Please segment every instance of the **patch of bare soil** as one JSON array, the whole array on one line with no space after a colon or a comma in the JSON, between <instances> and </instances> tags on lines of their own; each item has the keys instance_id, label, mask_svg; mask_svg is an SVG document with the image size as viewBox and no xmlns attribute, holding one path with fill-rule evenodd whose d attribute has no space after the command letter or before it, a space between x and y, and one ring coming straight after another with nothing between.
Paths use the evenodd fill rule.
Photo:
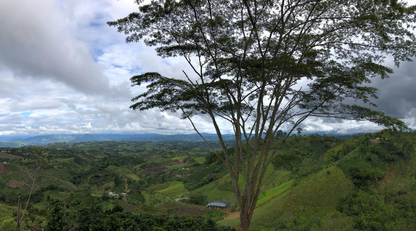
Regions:
<instances>
[{"instance_id":1,"label":"patch of bare soil","mask_svg":"<svg viewBox=\"0 0 416 231\"><path fill-rule=\"evenodd\" d=\"M164 166L157 166L155 167L144 169L148 172L160 172L168 170L168 167Z\"/></svg>"},{"instance_id":2,"label":"patch of bare soil","mask_svg":"<svg viewBox=\"0 0 416 231\"><path fill-rule=\"evenodd\" d=\"M4 176L8 175L11 171L9 164L6 164L0 163L0 175Z\"/></svg>"},{"instance_id":3,"label":"patch of bare soil","mask_svg":"<svg viewBox=\"0 0 416 231\"><path fill-rule=\"evenodd\" d=\"M79 157L82 159L87 160L89 159L80 154L78 154L78 158Z\"/></svg>"},{"instance_id":4,"label":"patch of bare soil","mask_svg":"<svg viewBox=\"0 0 416 231\"><path fill-rule=\"evenodd\" d=\"M228 213L228 210L227 212L227 216L222 220L228 220L238 218L240 217L240 212L238 211Z\"/></svg>"},{"instance_id":5,"label":"patch of bare soil","mask_svg":"<svg viewBox=\"0 0 416 231\"><path fill-rule=\"evenodd\" d=\"M6 182L6 185L9 187L13 188L17 188L21 186L21 183L19 181L15 180L11 180L11 181Z\"/></svg>"}]
</instances>

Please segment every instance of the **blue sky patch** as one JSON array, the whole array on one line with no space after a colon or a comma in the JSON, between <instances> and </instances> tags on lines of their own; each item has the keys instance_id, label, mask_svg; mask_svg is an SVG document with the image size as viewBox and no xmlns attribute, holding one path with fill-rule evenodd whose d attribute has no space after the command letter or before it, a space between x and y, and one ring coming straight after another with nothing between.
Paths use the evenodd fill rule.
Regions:
<instances>
[{"instance_id":1,"label":"blue sky patch","mask_svg":"<svg viewBox=\"0 0 416 231\"><path fill-rule=\"evenodd\" d=\"M28 112L23 112L19 114L25 117L28 117L34 112L32 111Z\"/></svg>"},{"instance_id":2,"label":"blue sky patch","mask_svg":"<svg viewBox=\"0 0 416 231\"><path fill-rule=\"evenodd\" d=\"M138 74L142 72L142 68L141 68L137 66L129 70L129 74Z\"/></svg>"}]
</instances>

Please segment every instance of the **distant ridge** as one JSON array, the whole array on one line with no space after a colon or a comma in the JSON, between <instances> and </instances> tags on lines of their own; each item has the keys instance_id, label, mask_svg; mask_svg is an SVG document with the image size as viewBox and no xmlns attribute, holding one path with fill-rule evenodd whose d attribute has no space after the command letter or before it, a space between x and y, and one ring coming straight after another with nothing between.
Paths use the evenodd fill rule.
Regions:
<instances>
[{"instance_id":1,"label":"distant ridge","mask_svg":"<svg viewBox=\"0 0 416 231\"><path fill-rule=\"evenodd\" d=\"M187 134L165 135L147 133L149 134L61 134L55 135L25 136L0 136L0 147L16 147L32 145L46 145L52 143L71 143L97 141L131 141L154 142L174 141L189 142L203 142L202 138L197 134ZM300 135L310 135L314 134L331 136L348 139L358 134L342 134L319 132L305 132ZM206 140L212 142L218 141L217 134L202 133ZM225 134L223 137L224 141L228 142L234 140L234 134Z\"/></svg>"},{"instance_id":2,"label":"distant ridge","mask_svg":"<svg viewBox=\"0 0 416 231\"><path fill-rule=\"evenodd\" d=\"M64 134L60 135L46 135L36 136L25 138L11 138L13 139L2 138L6 141L0 142L0 147L15 147L31 145L46 145L52 143L58 143L62 142L67 143L86 142L93 141L137 141L156 142L171 141L194 142L203 142L200 136L196 134L183 134L171 135L149 134L127 134L123 135L119 134L83 134L67 135ZM209 141L218 141L217 134L203 134L205 138ZM233 140L234 135L224 135L224 139L227 141Z\"/></svg>"}]
</instances>

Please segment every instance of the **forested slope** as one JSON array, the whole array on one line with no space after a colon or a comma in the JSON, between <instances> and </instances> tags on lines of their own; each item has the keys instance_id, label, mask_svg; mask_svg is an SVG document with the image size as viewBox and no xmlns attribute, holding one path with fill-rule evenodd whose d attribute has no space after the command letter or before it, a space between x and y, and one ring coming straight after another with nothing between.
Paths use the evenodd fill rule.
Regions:
<instances>
[{"instance_id":1,"label":"forested slope","mask_svg":"<svg viewBox=\"0 0 416 231\"><path fill-rule=\"evenodd\" d=\"M208 230L218 229L213 220L223 227L230 226L238 229L239 218L234 216L238 212L230 178L224 166L199 143L175 142L88 142L68 144L52 144L44 147L34 146L15 148L2 148L0 154L0 230L16 230L17 199L20 194L23 211L30 194L30 199L21 226L35 230L60 228L68 231L75 227L79 230L113 228L117 226L138 228L138 223L158 224L160 229ZM385 130L378 133L359 135L349 139L343 139L320 135L294 136L289 138L267 171L268 176L263 187L252 222L252 230L414 230L416 215L416 172L415 133L404 133ZM225 202L231 207L226 210L207 210L204 205L213 201ZM30 180L37 170L39 174L36 183ZM103 227L94 227L99 222ZM181 227L182 222L190 225ZM74 219L82 216L86 219ZM233 219L223 219L228 216Z\"/></svg>"}]
</instances>

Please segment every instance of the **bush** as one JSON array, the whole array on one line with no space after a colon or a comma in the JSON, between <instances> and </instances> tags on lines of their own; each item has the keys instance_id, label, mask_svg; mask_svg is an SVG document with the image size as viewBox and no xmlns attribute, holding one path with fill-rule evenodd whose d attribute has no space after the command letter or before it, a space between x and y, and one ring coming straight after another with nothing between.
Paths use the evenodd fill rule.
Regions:
<instances>
[{"instance_id":1,"label":"bush","mask_svg":"<svg viewBox=\"0 0 416 231\"><path fill-rule=\"evenodd\" d=\"M199 216L195 217L183 216L184 217L166 216L136 215L129 213L123 213L120 208L116 207L112 210L107 212L103 212L101 207L96 205L88 206L81 202L74 203L68 207L64 212L62 209L62 203L58 201L52 201L49 205L46 230L125 230L159 230L163 231L178 230L194 230L215 231L219 230L226 231L226 230L233 231L234 229L227 227L218 228L214 221Z\"/></svg>"},{"instance_id":2,"label":"bush","mask_svg":"<svg viewBox=\"0 0 416 231\"><path fill-rule=\"evenodd\" d=\"M0 228L0 230L5 231L14 231L18 230L17 225L17 223L14 218L10 218L10 219L5 220L1 223Z\"/></svg>"},{"instance_id":3,"label":"bush","mask_svg":"<svg viewBox=\"0 0 416 231\"><path fill-rule=\"evenodd\" d=\"M272 164L273 164L275 168L281 168L285 170L293 170L294 167L300 165L301 161L302 163L302 159L300 156L291 154L279 154L281 155L276 155L273 159Z\"/></svg>"},{"instance_id":4,"label":"bush","mask_svg":"<svg viewBox=\"0 0 416 231\"><path fill-rule=\"evenodd\" d=\"M188 197L191 199L187 200L187 201L192 204L199 205L206 205L207 203L207 196L202 194L197 193L193 193Z\"/></svg>"},{"instance_id":5,"label":"bush","mask_svg":"<svg viewBox=\"0 0 416 231\"><path fill-rule=\"evenodd\" d=\"M375 183L384 177L384 172L383 172L377 168L365 167L359 167L351 166L348 171L349 175L352 177L352 181L355 187L359 188L363 188L367 187L372 184Z\"/></svg>"},{"instance_id":6,"label":"bush","mask_svg":"<svg viewBox=\"0 0 416 231\"><path fill-rule=\"evenodd\" d=\"M393 212L394 210L392 206L381 203L375 195L371 195L363 191L356 191L345 197L340 199L337 205L337 209L341 212L351 217L353 222L354 228L361 230L393 230L396 224L397 214Z\"/></svg>"}]
</instances>

